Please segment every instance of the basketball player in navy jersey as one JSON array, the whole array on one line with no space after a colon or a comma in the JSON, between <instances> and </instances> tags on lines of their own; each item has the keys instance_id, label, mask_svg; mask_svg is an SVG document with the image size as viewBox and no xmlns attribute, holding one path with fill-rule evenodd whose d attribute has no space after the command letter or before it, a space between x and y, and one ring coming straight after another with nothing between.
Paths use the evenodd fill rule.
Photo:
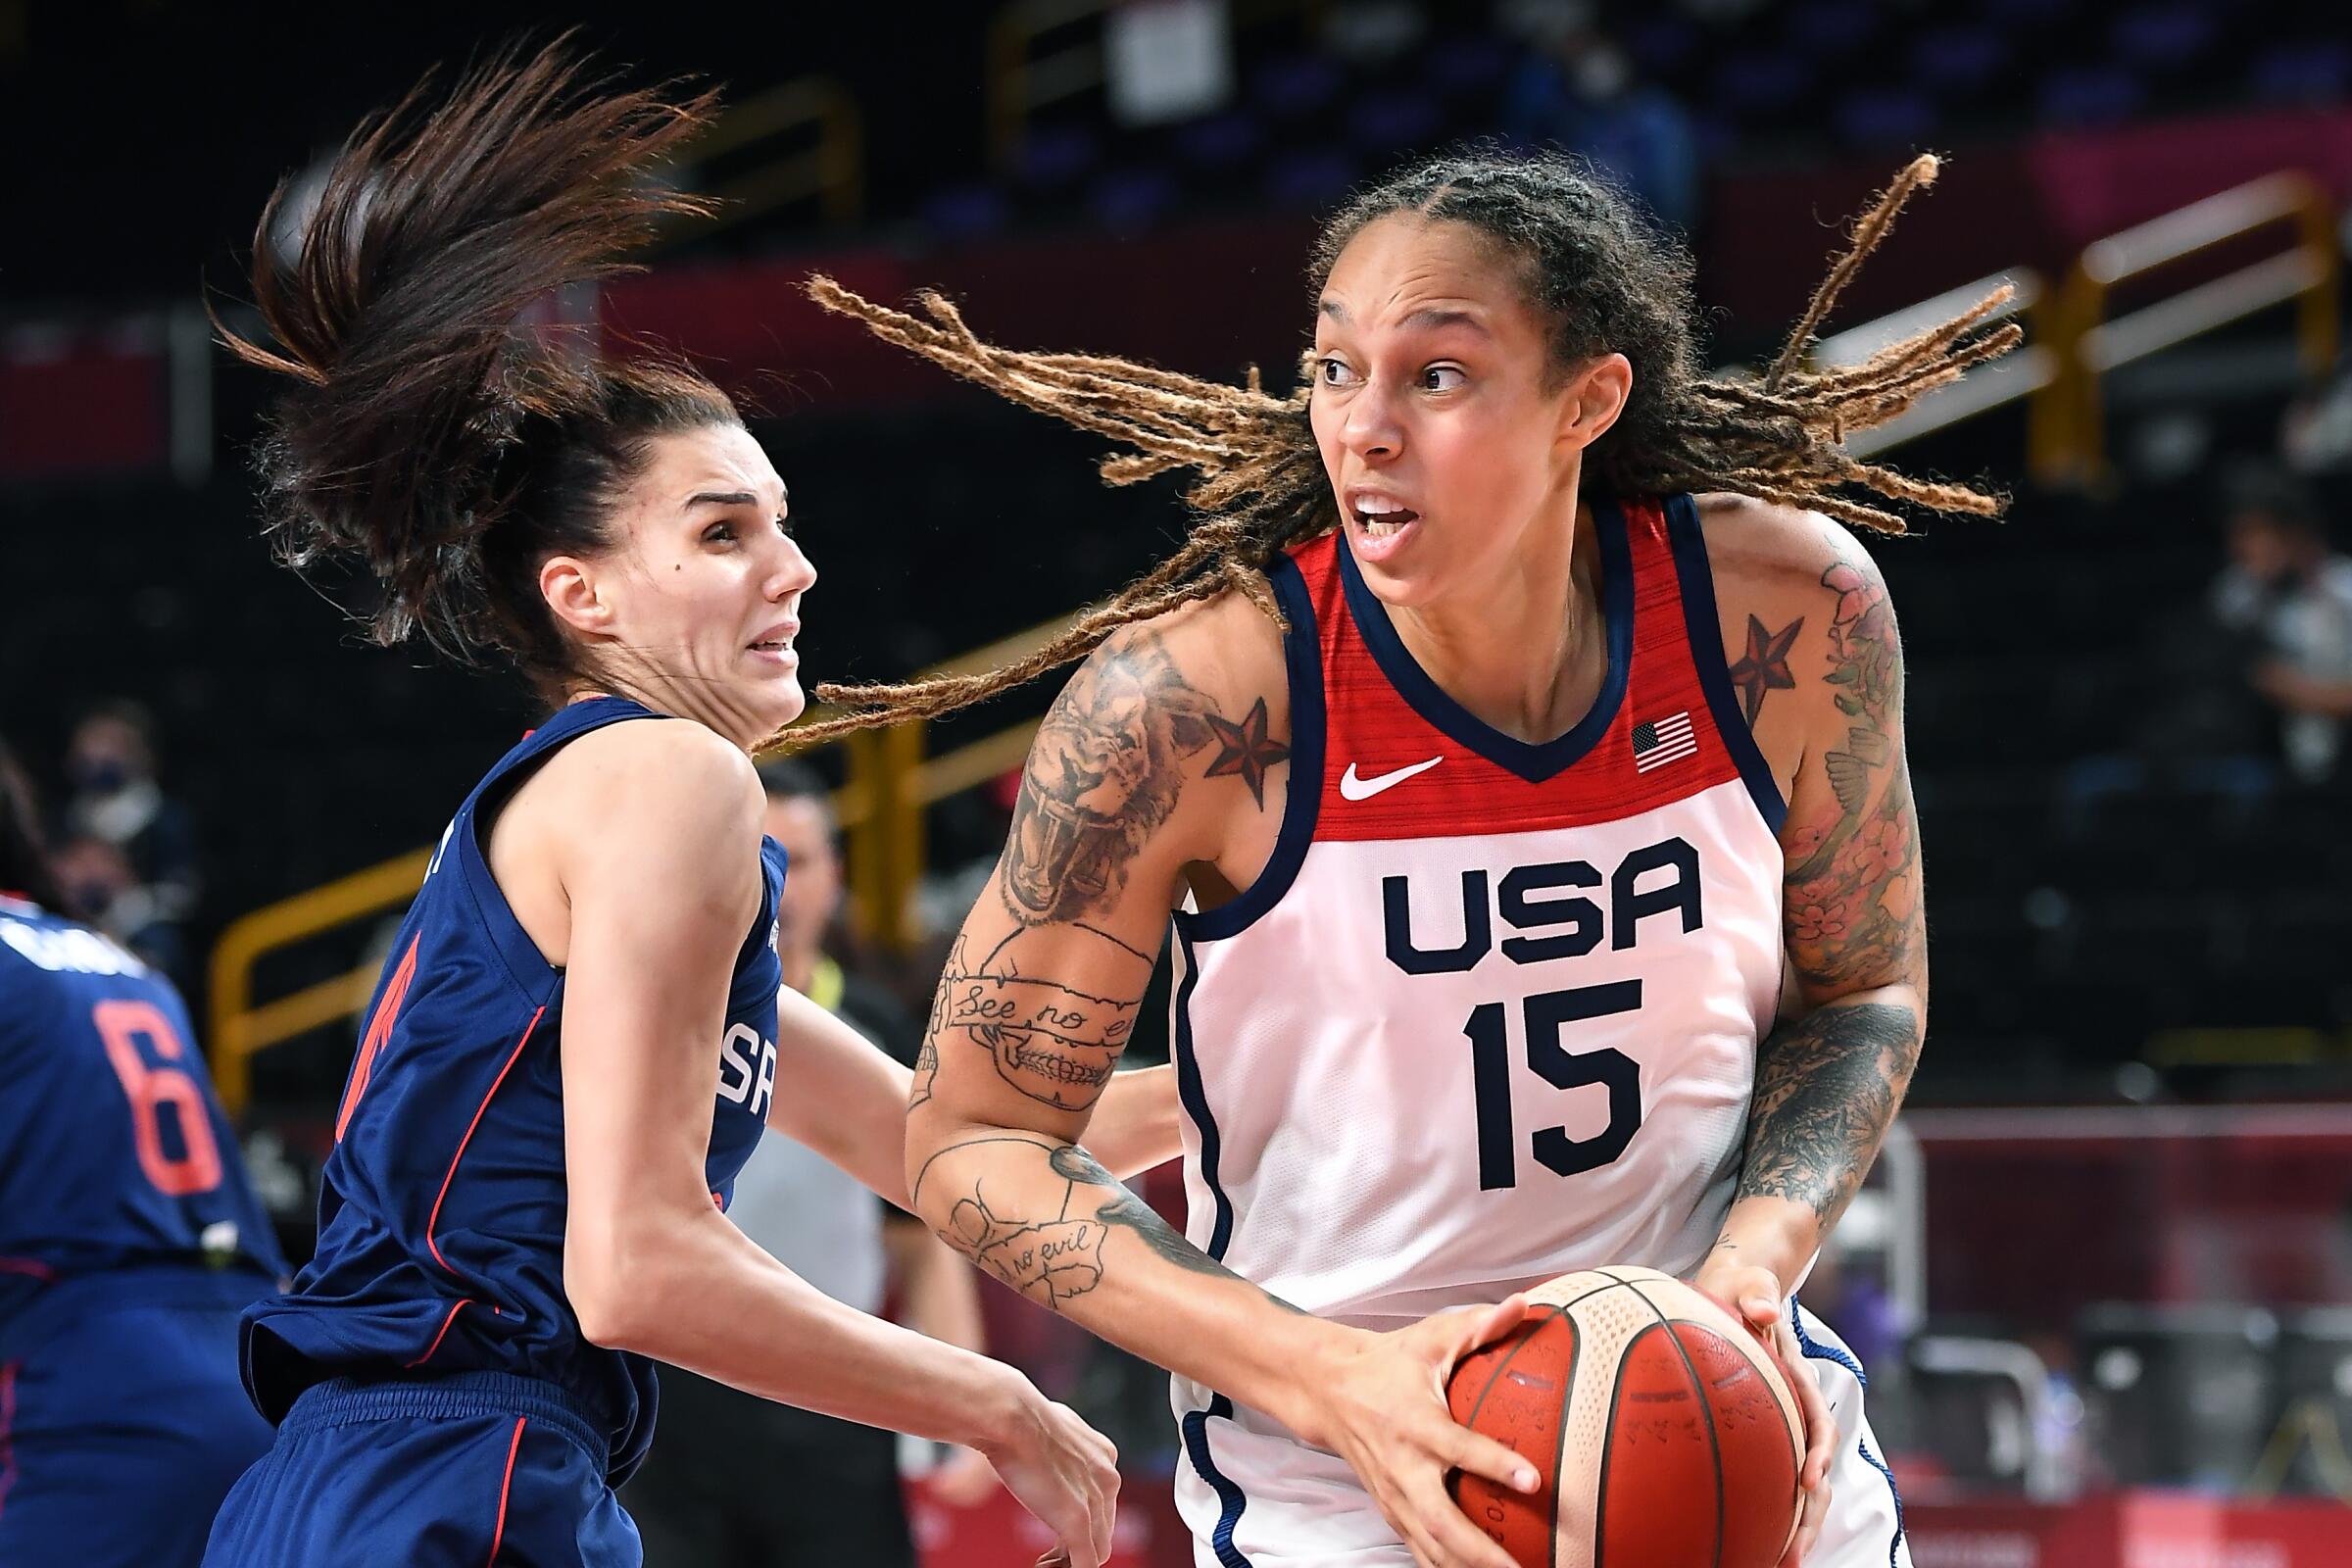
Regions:
<instances>
[{"instance_id":1,"label":"basketball player in navy jersey","mask_svg":"<svg viewBox=\"0 0 2352 1568\"><path fill-rule=\"evenodd\" d=\"M612 1489L636 1467L654 1431L656 1359L823 1413L976 1446L1058 1540L1057 1559L1092 1568L1108 1554L1116 1475L1109 1444L1009 1368L841 1306L789 1273L724 1218L734 1175L770 1122L903 1202L903 1069L780 980L774 929L784 858L760 830L763 801L749 750L803 708L795 641L813 569L793 536L783 483L724 394L684 366L588 358L515 324L545 296L608 273L658 214L696 209L642 177L710 108L595 83L557 50L492 61L432 106L415 97L346 143L283 275L267 259L285 191L264 213L254 289L276 349L228 337L237 355L294 378L261 457L274 535L291 561L356 557L381 586L371 629L387 643L415 629L460 657L501 651L527 672L554 710L458 807L396 938L334 1124L315 1260L243 1318L245 1380L277 1438L223 1503L205 1561L217 1568L328 1563L635 1565L642 1549ZM1135 1169L1174 1152L1171 1088L1135 1074L1103 1157Z\"/></svg>"},{"instance_id":2,"label":"basketball player in navy jersey","mask_svg":"<svg viewBox=\"0 0 2352 1568\"><path fill-rule=\"evenodd\" d=\"M239 1310L276 1288L286 1269L205 1069L183 1004L171 983L104 936L66 917L39 847L28 791L0 744L0 1568L72 1563L87 1568L194 1568L222 1494L270 1441L239 1384L235 1346Z\"/></svg>"},{"instance_id":3,"label":"basketball player in navy jersey","mask_svg":"<svg viewBox=\"0 0 2352 1568\"><path fill-rule=\"evenodd\" d=\"M1439 1390L1457 1357L1519 1320L1522 1289L1566 1271L1631 1262L1692 1277L1779 1344L1807 1417L1806 1514L1791 1552L1818 1568L1901 1568L1900 1511L1861 1416L1858 1366L1789 1297L1872 1161L1908 1082L1924 1029L1926 975L1916 827L1904 763L1896 628L1872 559L1828 517L1900 529L1848 485L1938 511L1995 512L1993 499L1860 464L1838 444L2015 339L2014 328L1972 333L1993 301L1841 373L1806 371L1801 349L1837 288L1935 164L1923 159L1884 197L1781 360L1757 382L1700 378L1687 258L1573 160L1470 154L1399 172L1334 218L1317 252L1309 384L1287 400L1092 357L1005 353L978 342L944 300L919 321L817 281L816 297L976 381L1141 449L1104 469L1117 482L1193 466L1201 517L1185 549L1049 651L989 680L820 692L852 709L839 727L948 710L1093 648L1040 730L996 883L968 916L942 986L909 1115L908 1179L921 1214L1004 1281L1172 1371L1186 1460L1177 1494L1203 1568L1507 1567L1508 1559L1446 1497L1448 1469L1532 1488L1524 1460L1448 1421ZM1065 1021L1138 1004L1172 909L1191 1211L1176 1237L1076 1146L1125 1034Z\"/></svg>"}]
</instances>

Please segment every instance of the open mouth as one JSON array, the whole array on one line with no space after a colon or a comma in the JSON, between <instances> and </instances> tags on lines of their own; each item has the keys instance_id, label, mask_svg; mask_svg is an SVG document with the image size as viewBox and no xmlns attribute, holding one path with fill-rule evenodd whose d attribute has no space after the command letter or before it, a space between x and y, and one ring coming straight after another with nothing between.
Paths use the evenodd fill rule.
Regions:
<instances>
[{"instance_id":1,"label":"open mouth","mask_svg":"<svg viewBox=\"0 0 2352 1568\"><path fill-rule=\"evenodd\" d=\"M748 645L750 651L772 658L797 659L794 640L800 627L796 621L767 629L767 635Z\"/></svg>"},{"instance_id":2,"label":"open mouth","mask_svg":"<svg viewBox=\"0 0 2352 1568\"><path fill-rule=\"evenodd\" d=\"M1359 497L1352 506L1351 512L1358 526L1367 538L1379 539L1395 535L1419 518L1418 513L1389 498Z\"/></svg>"}]
</instances>

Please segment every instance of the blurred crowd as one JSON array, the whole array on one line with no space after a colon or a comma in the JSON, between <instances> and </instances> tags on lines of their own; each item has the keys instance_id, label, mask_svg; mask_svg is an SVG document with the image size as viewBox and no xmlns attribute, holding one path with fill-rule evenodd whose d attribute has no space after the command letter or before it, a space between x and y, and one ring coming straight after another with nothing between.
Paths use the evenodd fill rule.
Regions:
<instances>
[{"instance_id":1,"label":"blurred crowd","mask_svg":"<svg viewBox=\"0 0 2352 1568\"><path fill-rule=\"evenodd\" d=\"M187 807L169 793L161 774L155 722L146 708L121 698L95 704L76 722L55 769L40 767L41 759L21 760L36 774L63 780L47 829L55 878L69 906L62 912L98 928L186 990L193 983L196 957L190 933L202 890L198 826Z\"/></svg>"}]
</instances>

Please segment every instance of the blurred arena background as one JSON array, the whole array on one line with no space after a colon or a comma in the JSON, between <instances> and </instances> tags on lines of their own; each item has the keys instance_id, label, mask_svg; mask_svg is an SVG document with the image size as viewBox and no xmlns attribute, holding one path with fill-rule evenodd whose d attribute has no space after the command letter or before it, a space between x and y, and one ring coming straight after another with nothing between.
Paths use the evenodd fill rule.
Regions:
<instances>
[{"instance_id":1,"label":"blurred arena background","mask_svg":"<svg viewBox=\"0 0 2352 1568\"><path fill-rule=\"evenodd\" d=\"M676 180L726 200L721 220L649 255L649 271L550 309L685 348L755 405L822 582L807 625L817 679L885 677L1016 648L1159 557L1181 525L1173 487L1102 488L1092 442L966 389L808 305L796 285L819 267L876 299L939 286L996 342L1102 350L1287 385L1309 324L1301 270L1317 214L1406 155L1478 135L1577 147L1612 168L1694 247L1719 364L1777 346L1851 213L1916 149L1948 154L1944 176L1864 272L1821 355L1852 358L2006 276L2030 345L1868 438L1916 469L1988 477L2016 497L2010 519L1877 543L1908 633L1911 750L1931 861L1934 1009L1911 1108L1805 1298L1862 1350L1922 1568L2319 1568L2352 1561L2352 405L2339 298L2352 182L2352 28L2340 8L2244 0L978 0L938 6L570 8L588 42L646 77L697 71L726 85L730 112ZM79 909L182 980L293 1256L308 1255L314 1183L385 926L413 891L444 809L532 718L525 695L374 648L267 558L243 463L268 388L211 347L204 290L237 322L238 257L272 180L318 158L358 114L519 24L477 6L220 8L159 0L0 1L0 101L11 108L0 250L0 720L38 776ZM1052 683L970 716L816 756L844 822L850 895L832 956L919 1017L940 952L1003 838L1008 784ZM986 1283L988 1341L1121 1443L1126 1562L1190 1561L1164 1494L1176 1448L1159 1376ZM1027 1562L1035 1553L1004 1500L932 1497L915 1478L918 1529L932 1562Z\"/></svg>"}]
</instances>

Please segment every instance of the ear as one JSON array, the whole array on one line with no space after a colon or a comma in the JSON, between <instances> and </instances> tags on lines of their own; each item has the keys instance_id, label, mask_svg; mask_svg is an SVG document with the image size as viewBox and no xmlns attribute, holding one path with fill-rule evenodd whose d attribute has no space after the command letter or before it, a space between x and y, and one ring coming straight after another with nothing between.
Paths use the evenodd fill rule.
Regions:
<instances>
[{"instance_id":1,"label":"ear","mask_svg":"<svg viewBox=\"0 0 2352 1568\"><path fill-rule=\"evenodd\" d=\"M1630 362L1623 354L1611 352L1597 358L1572 373L1563 404L1559 439L1581 451L1610 428L1622 413L1632 389L1633 373Z\"/></svg>"},{"instance_id":2,"label":"ear","mask_svg":"<svg viewBox=\"0 0 2352 1568\"><path fill-rule=\"evenodd\" d=\"M598 579L591 565L577 557L555 555L542 564L538 575L538 587L560 624L582 636L609 634L613 630L614 612L599 591Z\"/></svg>"}]
</instances>

